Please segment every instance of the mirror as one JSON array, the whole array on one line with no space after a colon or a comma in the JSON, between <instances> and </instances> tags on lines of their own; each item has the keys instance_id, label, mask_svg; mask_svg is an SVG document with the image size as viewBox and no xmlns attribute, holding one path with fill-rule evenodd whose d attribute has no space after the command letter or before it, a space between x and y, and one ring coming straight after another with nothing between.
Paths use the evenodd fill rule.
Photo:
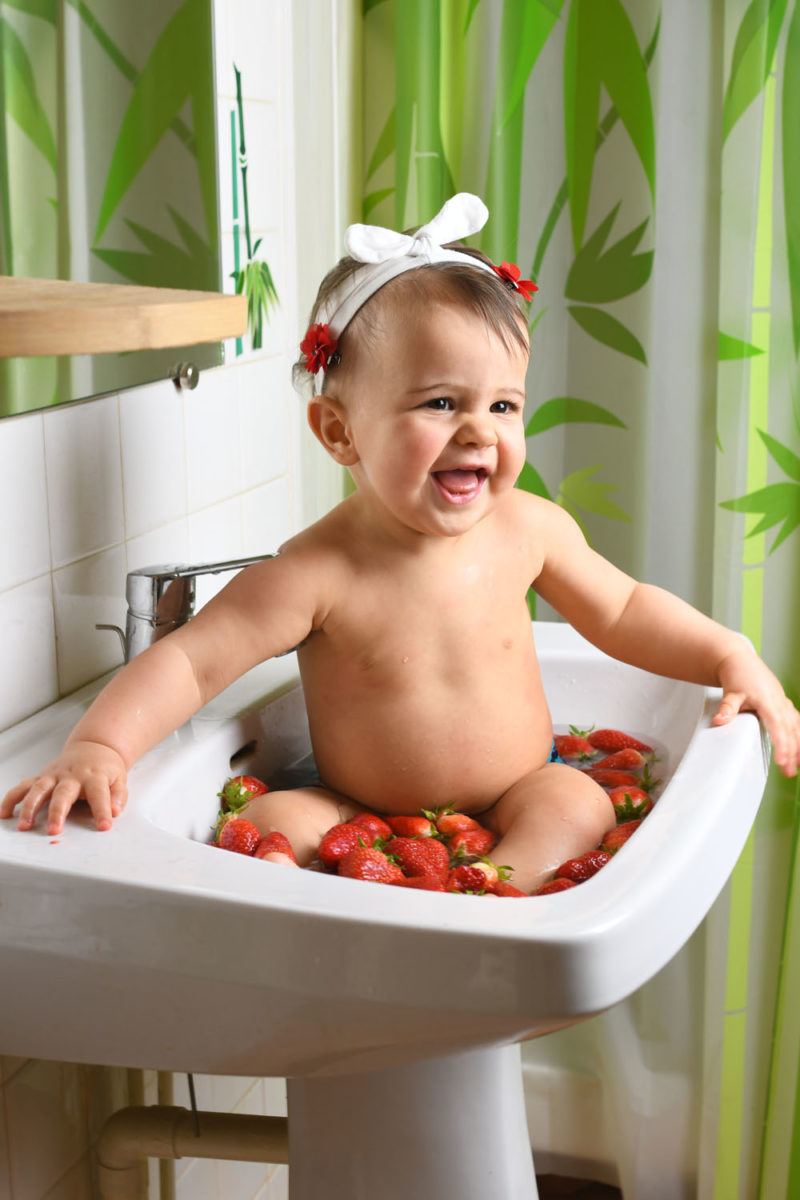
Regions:
<instances>
[{"instance_id":1,"label":"mirror","mask_svg":"<svg viewBox=\"0 0 800 1200\"><path fill-rule=\"evenodd\" d=\"M112 0L0 0L0 99L4 118L0 125L0 275L221 291L217 187L212 18L212 0L136 0L135 5ZM11 415L165 378L185 359L202 368L222 362L222 345L212 344L89 356L5 359L0 362L0 416Z\"/></svg>"}]
</instances>

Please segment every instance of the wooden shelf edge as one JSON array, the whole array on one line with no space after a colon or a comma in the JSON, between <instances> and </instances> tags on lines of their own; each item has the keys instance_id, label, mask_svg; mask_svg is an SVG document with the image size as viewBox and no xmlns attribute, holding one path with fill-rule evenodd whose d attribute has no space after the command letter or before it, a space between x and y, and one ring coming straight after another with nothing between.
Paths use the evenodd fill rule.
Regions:
<instances>
[{"instance_id":1,"label":"wooden shelf edge","mask_svg":"<svg viewBox=\"0 0 800 1200\"><path fill-rule=\"evenodd\" d=\"M247 326L247 297L211 292L0 276L0 358L121 352L214 342L243 335Z\"/></svg>"}]
</instances>

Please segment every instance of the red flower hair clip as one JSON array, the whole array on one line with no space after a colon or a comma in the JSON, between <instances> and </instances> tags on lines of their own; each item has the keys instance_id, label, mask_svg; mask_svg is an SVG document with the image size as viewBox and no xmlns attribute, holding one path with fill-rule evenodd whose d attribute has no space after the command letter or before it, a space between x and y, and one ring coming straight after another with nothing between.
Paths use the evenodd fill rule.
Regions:
<instances>
[{"instance_id":1,"label":"red flower hair clip","mask_svg":"<svg viewBox=\"0 0 800 1200\"><path fill-rule=\"evenodd\" d=\"M305 357L305 367L312 375L316 375L320 369L327 370L330 364L335 365L339 360L337 349L338 340L331 332L327 324L313 324L309 328L299 348Z\"/></svg>"},{"instance_id":2,"label":"red flower hair clip","mask_svg":"<svg viewBox=\"0 0 800 1200\"><path fill-rule=\"evenodd\" d=\"M530 301L534 292L539 290L537 285L531 280L524 280L520 278L521 272L519 267L514 264L504 261L498 266L493 264L493 269L499 277L521 295L525 301Z\"/></svg>"}]
</instances>

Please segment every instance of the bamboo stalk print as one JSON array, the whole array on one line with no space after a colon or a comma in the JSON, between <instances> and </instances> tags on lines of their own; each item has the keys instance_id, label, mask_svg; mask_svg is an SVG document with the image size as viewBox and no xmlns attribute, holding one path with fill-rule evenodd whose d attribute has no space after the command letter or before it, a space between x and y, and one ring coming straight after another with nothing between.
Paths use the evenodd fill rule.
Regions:
<instances>
[{"instance_id":1,"label":"bamboo stalk print","mask_svg":"<svg viewBox=\"0 0 800 1200\"><path fill-rule=\"evenodd\" d=\"M235 289L237 294L246 294L248 304L248 327L251 337L251 345L254 350L262 347L264 322L268 319L269 309L278 303L278 296L268 264L254 257L260 243L260 239L253 245L251 236L247 180L247 159L241 74L234 63L239 130L239 165L242 181L242 196L247 254L247 262L244 267L235 269ZM236 195L236 181L234 172L234 194Z\"/></svg>"}]
</instances>

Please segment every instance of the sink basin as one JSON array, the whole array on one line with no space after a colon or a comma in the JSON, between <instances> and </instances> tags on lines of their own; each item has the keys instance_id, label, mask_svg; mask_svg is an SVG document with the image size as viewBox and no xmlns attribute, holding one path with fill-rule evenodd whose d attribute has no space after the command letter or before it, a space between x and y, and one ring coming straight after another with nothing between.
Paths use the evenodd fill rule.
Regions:
<instances>
[{"instance_id":1,"label":"sink basin","mask_svg":"<svg viewBox=\"0 0 800 1200\"><path fill-rule=\"evenodd\" d=\"M257 669L144 758L131 773L129 806L109 833L95 833L87 813L73 815L61 837L17 832L14 821L0 822L1 916L0 1052L81 1062L224 1074L326 1076L387 1069L404 1062L505 1044L553 1030L616 1004L656 973L682 946L708 910L736 862L755 815L766 778L766 749L755 717L744 715L720 730L709 725L718 692L653 676L609 659L563 624L533 624L554 725L616 725L667 748L660 772L667 782L653 811L630 843L591 881L566 893L511 902L396 889L246 859L205 845L218 805L216 793L233 769L271 777L310 750L302 694L298 685L265 702L274 685L273 663ZM0 791L48 760L92 695L90 688L0 735ZM53 1019L52 995L58 995L61 1017Z\"/></svg>"}]
</instances>

